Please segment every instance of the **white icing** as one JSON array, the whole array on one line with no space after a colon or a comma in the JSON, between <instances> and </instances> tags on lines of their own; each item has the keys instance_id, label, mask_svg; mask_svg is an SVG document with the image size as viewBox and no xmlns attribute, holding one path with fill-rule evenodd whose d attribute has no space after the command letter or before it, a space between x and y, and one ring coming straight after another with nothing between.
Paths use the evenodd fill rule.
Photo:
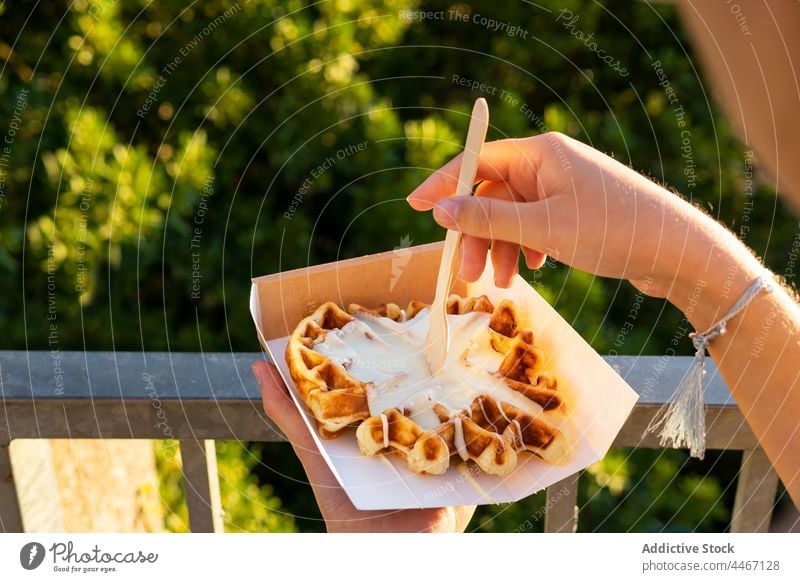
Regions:
<instances>
[{"instance_id":1,"label":"white icing","mask_svg":"<svg viewBox=\"0 0 800 582\"><path fill-rule=\"evenodd\" d=\"M422 427L428 427L432 428L442 423L433 408L435 403L431 397L427 392L419 392L406 401L404 406L409 412L409 417Z\"/></svg>"},{"instance_id":2,"label":"white icing","mask_svg":"<svg viewBox=\"0 0 800 582\"><path fill-rule=\"evenodd\" d=\"M468 460L469 458L464 436L462 420L460 415L456 414L453 418L454 434L454 445L458 454L462 460Z\"/></svg>"},{"instance_id":3,"label":"white icing","mask_svg":"<svg viewBox=\"0 0 800 582\"><path fill-rule=\"evenodd\" d=\"M377 396L375 393L375 387L373 382L368 382L366 385L366 391L368 406L371 411L377 407Z\"/></svg>"},{"instance_id":4,"label":"white icing","mask_svg":"<svg viewBox=\"0 0 800 582\"><path fill-rule=\"evenodd\" d=\"M496 401L496 404L499 411L501 415L507 423L510 423L511 421L504 411L502 406L501 403Z\"/></svg>"},{"instance_id":5,"label":"white icing","mask_svg":"<svg viewBox=\"0 0 800 582\"><path fill-rule=\"evenodd\" d=\"M520 445L519 444L519 449L521 449L525 448L525 445L522 431L521 426L518 420L514 419L512 422L516 428L518 434Z\"/></svg>"},{"instance_id":6,"label":"white icing","mask_svg":"<svg viewBox=\"0 0 800 582\"><path fill-rule=\"evenodd\" d=\"M396 322L388 318L361 313L340 329L328 331L323 341L314 345L314 350L328 357L357 380L368 383L367 398L371 416L376 416L391 408L405 409L409 416L424 429L432 429L442 423L433 410L434 403L442 404L449 412L469 409L473 400L481 394L489 394L500 402L506 402L535 416L542 414L542 407L510 388L496 375L504 356L491 348L491 333L488 327L490 314L479 312L447 316L452 340L443 371L432 376L423 352L429 322L429 311L427 307L409 321Z\"/></svg>"},{"instance_id":7,"label":"white icing","mask_svg":"<svg viewBox=\"0 0 800 582\"><path fill-rule=\"evenodd\" d=\"M381 414L380 416L382 424L383 440L383 447L388 449L389 443L389 434L388 419L385 414Z\"/></svg>"}]
</instances>

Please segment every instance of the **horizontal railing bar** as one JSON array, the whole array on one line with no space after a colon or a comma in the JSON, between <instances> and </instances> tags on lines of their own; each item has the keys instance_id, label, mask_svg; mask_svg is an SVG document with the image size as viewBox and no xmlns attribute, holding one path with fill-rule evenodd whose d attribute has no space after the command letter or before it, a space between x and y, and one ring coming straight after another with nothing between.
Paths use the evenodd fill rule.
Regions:
<instances>
[{"instance_id":1,"label":"horizontal railing bar","mask_svg":"<svg viewBox=\"0 0 800 582\"><path fill-rule=\"evenodd\" d=\"M638 403L643 405L652 404L660 405L669 401L694 360L694 356L663 356L606 356L602 358L617 371L639 395ZM736 404L711 357L705 360L705 398L708 406L736 408Z\"/></svg>"},{"instance_id":2,"label":"horizontal railing bar","mask_svg":"<svg viewBox=\"0 0 800 582\"><path fill-rule=\"evenodd\" d=\"M21 401L6 402L0 406L0 443L20 438L75 438L168 439L194 440L205 439L271 442L285 440L280 432L263 413L260 402L221 401L151 402L141 400L133 402L72 400L63 402Z\"/></svg>"},{"instance_id":3,"label":"horizontal railing bar","mask_svg":"<svg viewBox=\"0 0 800 582\"><path fill-rule=\"evenodd\" d=\"M262 353L85 352L0 351L1 397L7 400L34 398L38 400L101 399L146 400L156 398L162 400L260 400L259 390L250 368L253 360L265 357Z\"/></svg>"},{"instance_id":4,"label":"horizontal railing bar","mask_svg":"<svg viewBox=\"0 0 800 582\"><path fill-rule=\"evenodd\" d=\"M69 400L118 400L129 401L157 399L161 401L253 401L260 400L259 388L249 368L254 360L264 358L263 353L78 352L15 351L0 351L0 398L9 401L30 399L62 402ZM640 394L640 404L661 404L669 399L694 358L686 356L609 356L604 359ZM706 392L707 403L712 406L735 406L733 399L710 359L707 363Z\"/></svg>"},{"instance_id":5,"label":"horizontal railing bar","mask_svg":"<svg viewBox=\"0 0 800 582\"><path fill-rule=\"evenodd\" d=\"M258 387L250 369L252 361L264 357L262 353L206 353L55 352L7 352L0 352L0 396L3 406L0 412L0 443L16 438L84 438L227 439L270 442L283 440L282 435L263 414ZM691 361L690 357L618 356L605 358L640 394L640 400L615 441L615 446L657 448L661 446L656 436L644 430L662 403L668 400ZM709 361L707 428L709 449L751 449L758 444L713 365Z\"/></svg>"}]
</instances>

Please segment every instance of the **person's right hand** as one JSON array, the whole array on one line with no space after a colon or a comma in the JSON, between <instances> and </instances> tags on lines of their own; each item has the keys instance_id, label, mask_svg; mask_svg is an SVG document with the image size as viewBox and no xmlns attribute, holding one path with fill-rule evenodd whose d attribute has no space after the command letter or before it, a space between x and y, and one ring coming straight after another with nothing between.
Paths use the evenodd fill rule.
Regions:
<instances>
[{"instance_id":1,"label":"person's right hand","mask_svg":"<svg viewBox=\"0 0 800 582\"><path fill-rule=\"evenodd\" d=\"M734 302L758 273L761 265L730 232L689 203L608 156L574 139L552 132L533 137L485 143L475 179L482 180L474 197L453 197L461 162L460 155L433 174L407 198L414 210L434 210L434 218L440 225L463 232L461 278L473 282L483 272L489 241L497 286L508 286L517 269L520 247L530 268L539 268L548 254L558 261L601 276L625 278L649 295L666 297L685 312L693 312L700 295L704 295L702 313L695 313L694 322L701 327Z\"/></svg>"}]
</instances>

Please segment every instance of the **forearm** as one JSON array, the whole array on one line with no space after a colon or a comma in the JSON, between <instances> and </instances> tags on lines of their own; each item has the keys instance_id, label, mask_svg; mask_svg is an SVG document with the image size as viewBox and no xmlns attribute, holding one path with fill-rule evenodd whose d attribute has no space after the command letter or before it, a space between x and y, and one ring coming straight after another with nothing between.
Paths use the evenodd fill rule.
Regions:
<instances>
[{"instance_id":1,"label":"forearm","mask_svg":"<svg viewBox=\"0 0 800 582\"><path fill-rule=\"evenodd\" d=\"M744 415L796 504L800 505L800 308L787 291L776 283L773 293L761 291L745 310L730 321L725 334L710 342L709 351ZM718 321L745 291L761 271L762 267L743 245L728 240L708 251L708 268L681 273L681 283L675 286L681 292L669 298L683 311L694 328L702 332Z\"/></svg>"},{"instance_id":2,"label":"forearm","mask_svg":"<svg viewBox=\"0 0 800 582\"><path fill-rule=\"evenodd\" d=\"M800 506L800 309L784 289L777 287L771 294L762 293L743 314L731 321L726 334L710 343L710 352L748 422L787 488L796 505Z\"/></svg>"}]
</instances>

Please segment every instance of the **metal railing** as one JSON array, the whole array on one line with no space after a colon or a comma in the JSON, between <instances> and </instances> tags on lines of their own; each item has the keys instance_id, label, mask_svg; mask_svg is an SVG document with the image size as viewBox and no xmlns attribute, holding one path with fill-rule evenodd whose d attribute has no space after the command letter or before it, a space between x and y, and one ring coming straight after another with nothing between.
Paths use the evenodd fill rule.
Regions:
<instances>
[{"instance_id":1,"label":"metal railing","mask_svg":"<svg viewBox=\"0 0 800 582\"><path fill-rule=\"evenodd\" d=\"M263 414L258 386L250 370L251 361L264 356L260 353L28 352L0 351L0 397L4 406L0 414L0 531L12 532L24 530L9 455L9 443L14 439L48 438L171 439L179 440L190 527L193 532L223 532L223 518L216 467L214 439L271 442L285 439ZM768 531L778 485L778 477L711 362L707 364L707 449L743 450L730 530L735 532ZM671 395L691 362L690 357L622 356L605 358L640 395L640 400L616 440L615 446L661 448L657 438L644 432L653 415ZM577 528L577 474L547 488L545 532L572 532Z\"/></svg>"}]
</instances>

